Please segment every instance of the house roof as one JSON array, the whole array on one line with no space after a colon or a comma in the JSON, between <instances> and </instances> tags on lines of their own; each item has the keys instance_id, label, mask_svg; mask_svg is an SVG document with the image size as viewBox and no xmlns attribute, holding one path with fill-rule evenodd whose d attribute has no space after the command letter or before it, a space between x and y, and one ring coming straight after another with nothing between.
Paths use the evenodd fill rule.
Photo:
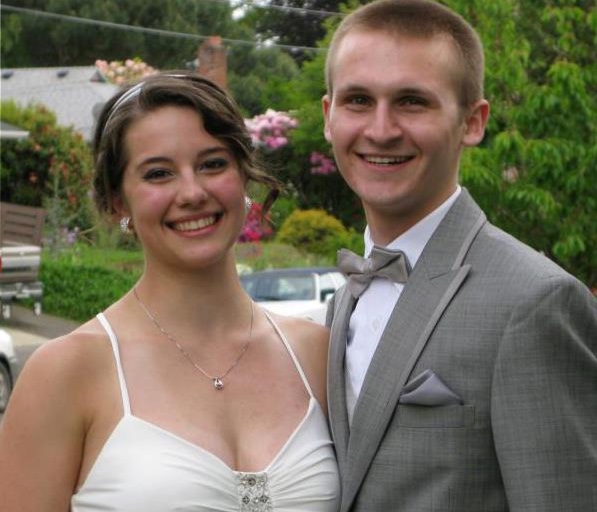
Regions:
<instances>
[{"instance_id":1,"label":"house roof","mask_svg":"<svg viewBox=\"0 0 597 512\"><path fill-rule=\"evenodd\" d=\"M56 114L58 124L65 126L71 126L82 134L87 141L92 138L95 121L94 112L117 91L118 86L104 81L95 66L26 68L2 69L0 73L1 79L1 99L6 100L10 99L23 106L33 103L41 103Z\"/></svg>"}]
</instances>

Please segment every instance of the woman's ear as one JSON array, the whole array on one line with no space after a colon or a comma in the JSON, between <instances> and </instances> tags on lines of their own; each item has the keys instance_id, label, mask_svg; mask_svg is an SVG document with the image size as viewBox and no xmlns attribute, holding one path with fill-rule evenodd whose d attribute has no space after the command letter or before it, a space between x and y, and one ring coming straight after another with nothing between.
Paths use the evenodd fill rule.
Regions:
<instances>
[{"instance_id":1,"label":"woman's ear","mask_svg":"<svg viewBox=\"0 0 597 512\"><path fill-rule=\"evenodd\" d=\"M111 199L112 215L118 220L123 217L130 217L130 211L128 207L120 194L115 194Z\"/></svg>"},{"instance_id":2,"label":"woman's ear","mask_svg":"<svg viewBox=\"0 0 597 512\"><path fill-rule=\"evenodd\" d=\"M463 146L477 146L483 139L485 130L489 117L490 108L488 100L482 99L473 104L464 120L465 124L465 130L463 138Z\"/></svg>"}]
</instances>

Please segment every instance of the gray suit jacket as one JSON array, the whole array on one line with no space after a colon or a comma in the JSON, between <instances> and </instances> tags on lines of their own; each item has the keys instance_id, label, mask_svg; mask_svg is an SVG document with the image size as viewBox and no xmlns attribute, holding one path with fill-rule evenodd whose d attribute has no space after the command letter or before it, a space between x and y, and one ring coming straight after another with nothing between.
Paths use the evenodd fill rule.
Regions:
<instances>
[{"instance_id":1,"label":"gray suit jacket","mask_svg":"<svg viewBox=\"0 0 597 512\"><path fill-rule=\"evenodd\" d=\"M328 378L329 413L343 484L341 511L543 512L585 512L597 510L597 301L585 286L546 258L490 224L464 189L423 251L395 307L370 365L349 428L345 402L344 355L348 324L354 301L345 288L338 291L327 313L331 331ZM404 387L428 369L463 402L429 405L429 400L399 399Z\"/></svg>"}]
</instances>

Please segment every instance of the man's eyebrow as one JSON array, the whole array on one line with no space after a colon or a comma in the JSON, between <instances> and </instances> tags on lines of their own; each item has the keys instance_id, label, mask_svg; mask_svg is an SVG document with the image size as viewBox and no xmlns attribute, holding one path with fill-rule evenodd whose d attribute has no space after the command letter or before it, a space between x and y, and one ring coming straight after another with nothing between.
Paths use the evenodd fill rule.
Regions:
<instances>
[{"instance_id":1,"label":"man's eyebrow","mask_svg":"<svg viewBox=\"0 0 597 512\"><path fill-rule=\"evenodd\" d=\"M403 95L428 95L432 93L428 90L424 88L413 86L408 86L401 88L397 91Z\"/></svg>"},{"instance_id":2,"label":"man's eyebrow","mask_svg":"<svg viewBox=\"0 0 597 512\"><path fill-rule=\"evenodd\" d=\"M432 96L433 92L426 88L413 85L406 85L401 87L397 87L393 92L399 95L421 95ZM368 93L372 89L367 86L355 83L353 84L346 84L337 88L335 92L341 94L362 93Z\"/></svg>"},{"instance_id":3,"label":"man's eyebrow","mask_svg":"<svg viewBox=\"0 0 597 512\"><path fill-rule=\"evenodd\" d=\"M364 92L368 91L368 87L358 84L347 84L337 88L337 92L345 93L350 92Z\"/></svg>"}]
</instances>

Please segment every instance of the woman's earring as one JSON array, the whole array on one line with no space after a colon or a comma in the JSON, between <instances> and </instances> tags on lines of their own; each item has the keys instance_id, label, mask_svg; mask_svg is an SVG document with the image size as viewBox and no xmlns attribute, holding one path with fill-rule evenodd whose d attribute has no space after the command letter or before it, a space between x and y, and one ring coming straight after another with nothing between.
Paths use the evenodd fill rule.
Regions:
<instances>
[{"instance_id":1,"label":"woman's earring","mask_svg":"<svg viewBox=\"0 0 597 512\"><path fill-rule=\"evenodd\" d=\"M127 216L121 218L119 223L120 227L120 231L125 234L129 234L132 230L130 226L131 220L131 218Z\"/></svg>"},{"instance_id":2,"label":"woman's earring","mask_svg":"<svg viewBox=\"0 0 597 512\"><path fill-rule=\"evenodd\" d=\"M251 210L253 203L253 202L249 196L245 196L245 208L246 212L249 212Z\"/></svg>"}]
</instances>

